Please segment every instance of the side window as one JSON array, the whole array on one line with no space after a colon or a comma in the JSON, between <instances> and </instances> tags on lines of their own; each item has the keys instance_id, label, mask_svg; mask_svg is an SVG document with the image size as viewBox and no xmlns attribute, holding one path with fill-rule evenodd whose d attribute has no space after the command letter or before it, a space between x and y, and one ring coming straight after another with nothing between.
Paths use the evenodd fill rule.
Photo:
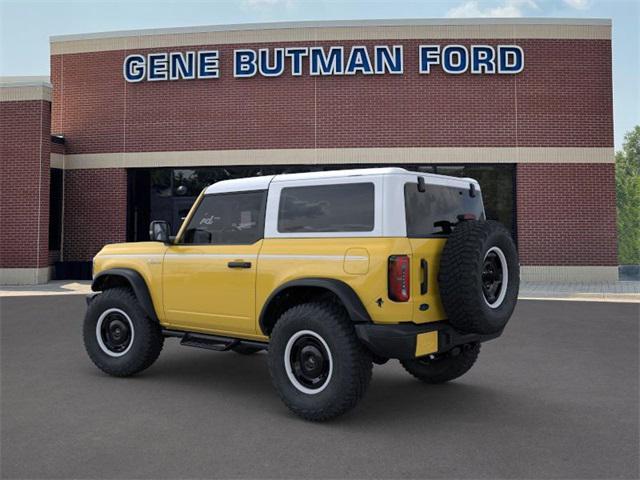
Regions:
<instances>
[{"instance_id":1,"label":"side window","mask_svg":"<svg viewBox=\"0 0 640 480\"><path fill-rule=\"evenodd\" d=\"M366 232L374 230L374 183L352 183L346 184L325 185L283 188L281 192L278 217L278 232L283 233L334 232Z\"/></svg>"},{"instance_id":2,"label":"side window","mask_svg":"<svg viewBox=\"0 0 640 480\"><path fill-rule=\"evenodd\" d=\"M267 191L258 192L243 192L205 196L191 219L181 243L186 244L253 244L264 236L264 216Z\"/></svg>"}]
</instances>

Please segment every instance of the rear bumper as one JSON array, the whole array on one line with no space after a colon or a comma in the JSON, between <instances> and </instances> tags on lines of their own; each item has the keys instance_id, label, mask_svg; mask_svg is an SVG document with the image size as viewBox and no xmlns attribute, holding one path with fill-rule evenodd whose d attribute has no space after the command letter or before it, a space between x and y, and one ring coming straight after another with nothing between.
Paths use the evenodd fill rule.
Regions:
<instances>
[{"instance_id":1,"label":"rear bumper","mask_svg":"<svg viewBox=\"0 0 640 480\"><path fill-rule=\"evenodd\" d=\"M357 336L374 354L384 358L409 359L436 353L444 353L460 345L484 342L499 337L502 332L487 335L475 334L467 334L459 332L445 322L434 322L427 324L403 324L385 325L365 323L360 323L355 325Z\"/></svg>"}]
</instances>

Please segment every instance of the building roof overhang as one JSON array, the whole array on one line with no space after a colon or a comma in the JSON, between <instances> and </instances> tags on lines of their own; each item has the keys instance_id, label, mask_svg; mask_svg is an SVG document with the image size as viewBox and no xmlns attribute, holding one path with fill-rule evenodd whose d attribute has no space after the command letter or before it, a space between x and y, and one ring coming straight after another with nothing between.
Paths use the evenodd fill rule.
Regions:
<instances>
[{"instance_id":1,"label":"building roof overhang","mask_svg":"<svg viewBox=\"0 0 640 480\"><path fill-rule=\"evenodd\" d=\"M416 19L313 21L201 26L105 32L50 36L52 55L70 53L204 45L306 41L425 39L520 39L528 38L575 39L611 39L611 19L559 18L466 18L462 19Z\"/></svg>"}]
</instances>

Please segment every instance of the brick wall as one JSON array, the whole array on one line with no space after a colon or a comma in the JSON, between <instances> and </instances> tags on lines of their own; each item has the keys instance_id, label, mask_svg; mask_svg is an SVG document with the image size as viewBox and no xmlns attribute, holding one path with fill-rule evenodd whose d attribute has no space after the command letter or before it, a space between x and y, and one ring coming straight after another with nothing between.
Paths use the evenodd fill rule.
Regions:
<instances>
[{"instance_id":1,"label":"brick wall","mask_svg":"<svg viewBox=\"0 0 640 480\"><path fill-rule=\"evenodd\" d=\"M613 145L611 46L610 40L529 39L516 41L525 51L525 70L517 75L446 75L438 67L429 75L418 74L418 44L501 44L495 40L384 40L359 42L283 42L278 44L202 46L135 50L140 53L213 49L220 50L221 79L127 84L122 77L122 64L128 50L56 55L51 56L51 81L53 85L53 132L66 135L66 154L166 151L293 148L485 146L508 147L609 147ZM520 164L517 170L517 217L521 256L523 265L616 265L614 165ZM404 45L404 75L338 77L292 77L287 70L282 77L238 79L232 77L232 53L233 49L283 46L342 45L348 48L352 45L400 44ZM124 240L126 219L126 170L67 170L66 176L63 260L89 260L105 243Z\"/></svg>"},{"instance_id":2,"label":"brick wall","mask_svg":"<svg viewBox=\"0 0 640 480\"><path fill-rule=\"evenodd\" d=\"M517 169L517 222L520 259L523 265L592 265L617 266L615 168L613 164L518 164Z\"/></svg>"},{"instance_id":3,"label":"brick wall","mask_svg":"<svg viewBox=\"0 0 640 480\"><path fill-rule=\"evenodd\" d=\"M89 169L85 170L65 170L64 227L62 261L90 260L106 243L124 242L126 238L126 220L127 178L125 169Z\"/></svg>"},{"instance_id":4,"label":"brick wall","mask_svg":"<svg viewBox=\"0 0 640 480\"><path fill-rule=\"evenodd\" d=\"M0 268L39 268L48 266L49 177L50 173L50 134L51 106L50 102L42 100L0 102L0 130L2 137L0 144Z\"/></svg>"},{"instance_id":5,"label":"brick wall","mask_svg":"<svg viewBox=\"0 0 640 480\"><path fill-rule=\"evenodd\" d=\"M122 76L122 64L128 50L55 55L51 59L52 82L54 86L54 132L64 132L67 138L67 153L87 153L183 150L342 147L439 146L613 146L611 63L611 42L607 40L571 40L529 39L516 41L525 51L525 70L519 75L449 75L436 68L428 75L418 74L418 45L422 43L453 43L442 40L382 40L361 42L287 43L251 45L206 45L189 47L138 50L142 53L217 48L220 52L221 79L205 80L126 83ZM325 77L292 77L287 71L282 77L237 79L232 76L232 52L234 48L315 45L353 45L400 44L404 45L405 71L404 75ZM462 45L504 43L496 40L455 40Z\"/></svg>"},{"instance_id":6,"label":"brick wall","mask_svg":"<svg viewBox=\"0 0 640 480\"><path fill-rule=\"evenodd\" d=\"M51 144L50 149L51 147L51 153L64 154L65 152L65 146L64 144L56 143L52 141Z\"/></svg>"}]
</instances>

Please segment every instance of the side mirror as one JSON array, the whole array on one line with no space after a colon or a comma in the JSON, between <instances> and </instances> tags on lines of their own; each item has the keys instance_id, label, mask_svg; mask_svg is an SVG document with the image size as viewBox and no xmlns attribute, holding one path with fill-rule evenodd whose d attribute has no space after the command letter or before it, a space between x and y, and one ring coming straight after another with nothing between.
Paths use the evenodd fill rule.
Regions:
<instances>
[{"instance_id":1,"label":"side mirror","mask_svg":"<svg viewBox=\"0 0 640 480\"><path fill-rule=\"evenodd\" d=\"M150 240L162 242L166 244L170 243L170 232L171 228L169 223L165 221L161 220L151 221L149 229Z\"/></svg>"}]
</instances>

